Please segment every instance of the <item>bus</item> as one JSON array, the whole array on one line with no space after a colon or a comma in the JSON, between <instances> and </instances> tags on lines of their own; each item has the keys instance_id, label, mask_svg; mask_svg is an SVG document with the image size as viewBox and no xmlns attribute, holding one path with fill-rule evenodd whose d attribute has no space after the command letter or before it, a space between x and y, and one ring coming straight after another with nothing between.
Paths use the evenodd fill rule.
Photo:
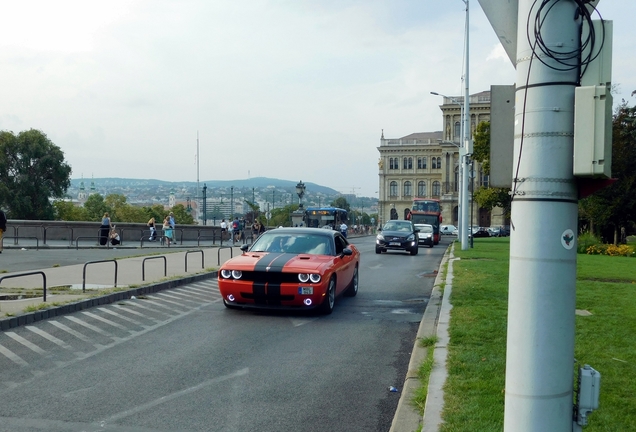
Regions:
<instances>
[{"instance_id":1,"label":"bus","mask_svg":"<svg viewBox=\"0 0 636 432\"><path fill-rule=\"evenodd\" d=\"M346 225L348 221L347 211L341 208L329 207L309 207L305 210L304 221L305 226L321 228L328 227L332 229L339 229L339 226L344 222Z\"/></svg>"},{"instance_id":2,"label":"bus","mask_svg":"<svg viewBox=\"0 0 636 432\"><path fill-rule=\"evenodd\" d=\"M434 238L434 244L438 244L440 240L440 227L442 220L440 201L435 199L415 198L411 209L406 218L410 220L415 224L428 224L433 226Z\"/></svg>"}]
</instances>

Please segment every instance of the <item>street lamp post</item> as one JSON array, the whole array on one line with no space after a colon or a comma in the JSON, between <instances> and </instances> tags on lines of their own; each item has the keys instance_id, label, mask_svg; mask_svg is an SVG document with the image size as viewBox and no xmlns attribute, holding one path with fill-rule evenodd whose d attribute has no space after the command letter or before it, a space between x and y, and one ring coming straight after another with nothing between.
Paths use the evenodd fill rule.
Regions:
<instances>
[{"instance_id":1,"label":"street lamp post","mask_svg":"<svg viewBox=\"0 0 636 432\"><path fill-rule=\"evenodd\" d=\"M230 213L231 211L230 219L233 220L234 220L234 206L233 195L233 191L234 187L232 185L231 187L231 208Z\"/></svg>"},{"instance_id":2,"label":"street lamp post","mask_svg":"<svg viewBox=\"0 0 636 432\"><path fill-rule=\"evenodd\" d=\"M205 183L202 189L203 207L203 225L207 225L207 187Z\"/></svg>"},{"instance_id":3,"label":"street lamp post","mask_svg":"<svg viewBox=\"0 0 636 432\"><path fill-rule=\"evenodd\" d=\"M305 193L306 186L305 185L301 180L296 186L296 192L299 198L299 209L302 209L303 205L301 201Z\"/></svg>"}]
</instances>

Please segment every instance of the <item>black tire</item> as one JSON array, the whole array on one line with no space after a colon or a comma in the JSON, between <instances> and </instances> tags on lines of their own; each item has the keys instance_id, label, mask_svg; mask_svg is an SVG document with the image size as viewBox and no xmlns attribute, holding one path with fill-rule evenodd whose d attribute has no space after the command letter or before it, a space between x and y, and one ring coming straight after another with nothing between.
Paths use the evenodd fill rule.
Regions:
<instances>
[{"instance_id":1,"label":"black tire","mask_svg":"<svg viewBox=\"0 0 636 432\"><path fill-rule=\"evenodd\" d=\"M418 247L415 247L411 249L410 252L411 255L417 255L418 253Z\"/></svg>"},{"instance_id":2,"label":"black tire","mask_svg":"<svg viewBox=\"0 0 636 432\"><path fill-rule=\"evenodd\" d=\"M380 254L382 253L382 249L376 246L375 248L375 252L376 254Z\"/></svg>"},{"instance_id":3,"label":"black tire","mask_svg":"<svg viewBox=\"0 0 636 432\"><path fill-rule=\"evenodd\" d=\"M356 265L352 279L350 283L344 293L344 296L351 297L357 296L359 280L358 275L358 266Z\"/></svg>"},{"instance_id":4,"label":"black tire","mask_svg":"<svg viewBox=\"0 0 636 432\"><path fill-rule=\"evenodd\" d=\"M334 277L332 277L329 282L326 295L322 303L318 308L318 312L324 315L328 315L332 313L334 308L336 291L336 281Z\"/></svg>"},{"instance_id":5,"label":"black tire","mask_svg":"<svg viewBox=\"0 0 636 432\"><path fill-rule=\"evenodd\" d=\"M429 248L433 248L434 244L432 242L429 246Z\"/></svg>"}]
</instances>

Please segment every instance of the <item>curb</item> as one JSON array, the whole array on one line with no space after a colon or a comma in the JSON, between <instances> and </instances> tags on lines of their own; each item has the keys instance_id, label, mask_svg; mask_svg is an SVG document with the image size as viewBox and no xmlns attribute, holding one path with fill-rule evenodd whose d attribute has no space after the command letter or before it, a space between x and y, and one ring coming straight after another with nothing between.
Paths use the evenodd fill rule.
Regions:
<instances>
[{"instance_id":1,"label":"curb","mask_svg":"<svg viewBox=\"0 0 636 432\"><path fill-rule=\"evenodd\" d=\"M422 424L423 419L416 408L412 405L412 401L418 388L422 387L418 375L419 367L427 356L428 352L428 348L419 346L420 340L437 334L437 329L442 302L442 295L440 287L442 283L442 270L449 258L451 248L453 244L451 244L445 253L440 264L431 294L418 329L415 342L397 409L389 432L414 432L418 430ZM429 384L429 395L431 390ZM429 398L427 395L427 405Z\"/></svg>"},{"instance_id":2,"label":"curb","mask_svg":"<svg viewBox=\"0 0 636 432\"><path fill-rule=\"evenodd\" d=\"M216 277L218 272L214 271L206 273L194 275L173 280L156 283L140 287L96 297L94 297L45 309L39 311L26 313L18 316L0 319L0 330L3 331L20 326L28 325L35 322L87 309L128 299L132 296L139 296L153 293L191 283Z\"/></svg>"}]
</instances>

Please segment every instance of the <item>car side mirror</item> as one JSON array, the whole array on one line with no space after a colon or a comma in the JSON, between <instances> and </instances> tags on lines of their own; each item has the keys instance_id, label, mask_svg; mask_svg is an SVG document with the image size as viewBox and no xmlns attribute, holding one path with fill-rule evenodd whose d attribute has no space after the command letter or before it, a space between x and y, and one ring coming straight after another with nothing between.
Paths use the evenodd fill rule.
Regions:
<instances>
[{"instance_id":1,"label":"car side mirror","mask_svg":"<svg viewBox=\"0 0 636 432\"><path fill-rule=\"evenodd\" d=\"M382 231L382 229L383 228L379 227L377 229L378 233L380 231Z\"/></svg>"},{"instance_id":2,"label":"car side mirror","mask_svg":"<svg viewBox=\"0 0 636 432\"><path fill-rule=\"evenodd\" d=\"M415 233L419 233L420 231L420 229L415 229L414 231Z\"/></svg>"},{"instance_id":3,"label":"car side mirror","mask_svg":"<svg viewBox=\"0 0 636 432\"><path fill-rule=\"evenodd\" d=\"M351 256L353 253L353 251L349 248L344 248L341 253L342 256Z\"/></svg>"},{"instance_id":4,"label":"car side mirror","mask_svg":"<svg viewBox=\"0 0 636 432\"><path fill-rule=\"evenodd\" d=\"M247 252L249 248L249 245L245 244L244 244L240 246L240 250L244 252Z\"/></svg>"}]
</instances>

